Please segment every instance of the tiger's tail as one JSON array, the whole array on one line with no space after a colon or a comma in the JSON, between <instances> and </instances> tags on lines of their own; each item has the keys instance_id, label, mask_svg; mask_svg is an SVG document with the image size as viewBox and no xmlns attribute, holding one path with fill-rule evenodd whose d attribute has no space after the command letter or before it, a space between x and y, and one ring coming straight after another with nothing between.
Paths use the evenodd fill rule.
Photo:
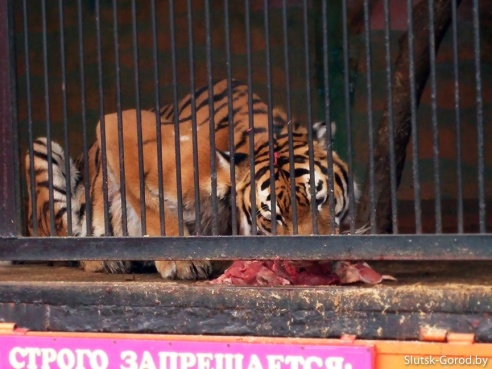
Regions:
<instances>
[{"instance_id":1,"label":"tiger's tail","mask_svg":"<svg viewBox=\"0 0 492 369\"><path fill-rule=\"evenodd\" d=\"M47 140L44 136L35 140L33 144L33 170L34 182L32 187L31 182L31 162L29 153L25 158L26 175L29 193L28 214L28 235L33 236L66 236L70 233L68 231L67 208L67 184L65 168L66 160L62 147L55 142L51 141L51 152L48 152ZM72 203L72 229L74 234L77 234L80 227L80 215L81 206L77 192L80 187L81 175L75 166L71 158L67 158L70 162L70 183ZM50 197L53 201L54 229L52 229L51 224ZM49 157L51 158L52 179L49 178ZM52 194L50 194L50 180L52 183ZM36 213L36 224L34 224L34 210ZM36 193L31 193L33 188Z\"/></svg>"}]
</instances>

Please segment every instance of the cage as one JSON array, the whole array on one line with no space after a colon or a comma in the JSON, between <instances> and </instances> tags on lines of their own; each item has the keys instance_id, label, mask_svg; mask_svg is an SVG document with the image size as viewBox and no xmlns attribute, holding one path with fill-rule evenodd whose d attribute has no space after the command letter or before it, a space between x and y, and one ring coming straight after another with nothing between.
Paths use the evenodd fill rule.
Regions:
<instances>
[{"instance_id":1,"label":"cage","mask_svg":"<svg viewBox=\"0 0 492 369\"><path fill-rule=\"evenodd\" d=\"M362 339L419 339L422 327L436 326L447 331L471 333L476 341L492 342L490 265L492 260L490 169L492 158L487 149L491 98L490 1L467 0L261 1L116 1L100 0L64 2L2 0L0 6L1 88L0 259L14 262L0 269L0 319L39 331L138 332L326 338L350 334ZM165 280L208 277L230 260L272 260L369 262L378 272L393 275L398 281L375 286L237 286ZM84 268L87 273L69 264L79 260Z\"/></svg>"}]
</instances>

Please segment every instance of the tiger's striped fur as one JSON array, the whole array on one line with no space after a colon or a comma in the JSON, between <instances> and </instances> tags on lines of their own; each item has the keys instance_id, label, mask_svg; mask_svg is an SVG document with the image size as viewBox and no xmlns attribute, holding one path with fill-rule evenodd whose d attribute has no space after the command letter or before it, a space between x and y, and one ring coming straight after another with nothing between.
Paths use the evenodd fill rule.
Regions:
<instances>
[{"instance_id":1,"label":"tiger's striped fur","mask_svg":"<svg viewBox=\"0 0 492 369\"><path fill-rule=\"evenodd\" d=\"M156 112L141 111L145 193L146 233L152 236L160 235L157 125L161 132L163 187L165 210L165 235L178 236L176 164L174 127L175 113L179 124L182 187L181 185L185 236L195 232L205 235L211 234L212 213L211 194L211 157L215 158L216 168L219 227L218 234L231 234L231 213L230 194L231 186L229 154L229 126L233 126L237 195L237 207L240 217L240 234L251 235L251 216L250 191L254 188L256 192L258 230L260 234L270 234L269 183L268 128L268 107L257 95L252 94L253 129L249 128L248 90L245 84L232 80L230 93L226 79L213 84L213 122L216 152L210 150L210 122L209 87L205 86L182 99L174 110L172 104L164 106L159 113L162 121L156 122ZM84 164L81 156L75 163L71 163L72 223L74 236L87 236L85 208L91 206L92 221L89 236L105 236L101 123L96 128L96 141L88 152L89 162ZM122 111L123 143L128 236L141 236L140 181L139 173L137 114L135 110ZM275 148L278 162L276 166L277 234L289 234L293 232L290 193L290 177L287 129L289 124L284 111L273 109L273 124L275 135ZM120 168L117 113L104 116L109 219L109 235L123 236L120 183ZM300 234L312 234L312 223L309 211L310 201L307 129L297 124L293 124L296 198ZM328 233L329 223L327 160L326 155L325 123L318 123L313 127L318 139L314 144L316 194L319 233ZM36 140L34 161L38 236L50 236L48 200L46 138ZM55 235L67 235L65 160L61 147L53 141L52 148L56 230ZM164 278L191 279L207 278L214 270L214 264L208 261L155 261L156 268ZM342 218L348 207L347 165L333 152L334 168L335 207L337 220ZM117 261L87 261L81 263L85 271L129 272L132 263ZM197 168L193 164L192 119L192 96L195 101L198 156ZM195 191L193 178L196 170L199 176L200 210L200 229L195 231ZM250 137L254 137L255 173L255 185L250 179L248 166L249 144ZM91 203L85 205L85 190L81 176L84 165L88 165ZM229 93L232 97L232 122L229 121ZM29 157L26 156L27 176L29 180ZM30 220L33 205L30 201Z\"/></svg>"},{"instance_id":2,"label":"tiger's striped fur","mask_svg":"<svg viewBox=\"0 0 492 369\"><path fill-rule=\"evenodd\" d=\"M289 135L285 115L277 109L274 113L274 118L281 129L274 137L275 166L274 170L275 184L275 199L276 235L287 235L296 233L293 222L294 215L292 210L296 210L298 234L314 234L313 218L311 208L311 174L309 160L308 129L295 122L292 134L293 147L291 152L289 144ZM238 198L237 205L240 210L240 233L244 235L252 234L251 190L255 189L257 234L272 235L272 220L270 174L270 155L268 142L260 142L255 147L255 177L253 186L249 170L244 172L237 185ZM315 198L317 233L322 234L329 234L331 230L329 199L329 174L326 135L326 122L319 122L313 125L313 136L317 138L313 143L314 171ZM338 226L347 213L349 201L348 171L347 164L340 159L336 152L332 152L334 187L334 222ZM291 170L290 157L292 153L294 157L295 208L292 203L291 188ZM358 198L358 185L354 184L356 194Z\"/></svg>"},{"instance_id":3,"label":"tiger's striped fur","mask_svg":"<svg viewBox=\"0 0 492 369\"><path fill-rule=\"evenodd\" d=\"M36 208L37 230L37 235L42 236L48 236L52 235L49 205L49 187L48 152L47 141L45 137L37 138L33 143L34 168L36 197L29 195L28 212L28 235L34 235L33 222L33 202L36 198L35 210ZM54 221L55 226L54 235L61 236L68 236L67 217L67 189L65 168L65 156L62 148L58 143L51 141L51 150L53 193ZM79 193L77 191L81 182L81 175L71 158L69 158L71 171L70 176L70 183L72 198L72 219L80 219L81 215L84 211L82 204L78 198ZM30 189L30 166L31 164L29 154L25 158L26 175L28 188Z\"/></svg>"}]
</instances>

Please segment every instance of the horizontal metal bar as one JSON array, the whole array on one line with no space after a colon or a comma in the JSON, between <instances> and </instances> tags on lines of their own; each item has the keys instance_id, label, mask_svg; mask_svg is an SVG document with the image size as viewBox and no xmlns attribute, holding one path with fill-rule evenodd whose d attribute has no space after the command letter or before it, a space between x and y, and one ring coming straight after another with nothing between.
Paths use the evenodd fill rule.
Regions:
<instances>
[{"instance_id":1,"label":"horizontal metal bar","mask_svg":"<svg viewBox=\"0 0 492 369\"><path fill-rule=\"evenodd\" d=\"M492 260L492 235L480 235L377 235L349 236L341 235L325 236L279 236L275 237L257 236L169 237L132 237L40 238L0 238L0 260L93 260L97 259L112 260L185 260L196 259L200 260L259 259L326 260Z\"/></svg>"}]
</instances>

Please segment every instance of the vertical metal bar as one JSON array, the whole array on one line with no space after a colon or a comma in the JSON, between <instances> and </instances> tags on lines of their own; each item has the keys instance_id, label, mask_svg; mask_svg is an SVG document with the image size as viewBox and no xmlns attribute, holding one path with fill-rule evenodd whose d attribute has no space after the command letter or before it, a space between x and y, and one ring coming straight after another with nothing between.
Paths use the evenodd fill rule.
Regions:
<instances>
[{"instance_id":1,"label":"vertical metal bar","mask_svg":"<svg viewBox=\"0 0 492 369\"><path fill-rule=\"evenodd\" d=\"M191 0L187 0L188 33L188 60L190 67L190 97L191 119L191 131L193 150L193 179L195 198L195 231L198 236L201 232L200 227L201 220L200 207L200 171L198 163L198 145L197 132L196 117L195 72L195 51L193 39L193 7Z\"/></svg>"},{"instance_id":2,"label":"vertical metal bar","mask_svg":"<svg viewBox=\"0 0 492 369\"><path fill-rule=\"evenodd\" d=\"M484 140L483 117L483 103L482 96L481 73L481 64L480 39L479 16L479 0L473 0L473 27L475 70L476 92L477 138L478 162L478 190L479 212L479 229L480 233L486 233L486 210L485 197L484 158Z\"/></svg>"},{"instance_id":3,"label":"vertical metal bar","mask_svg":"<svg viewBox=\"0 0 492 369\"><path fill-rule=\"evenodd\" d=\"M311 97L311 85L310 81L311 77L310 70L310 57L308 21L308 13L307 0L303 0L303 20L305 65L306 92L307 114L308 140L309 163L310 177L311 212L312 216L313 234L318 234L317 214L316 193L316 187L314 177L315 170L314 166L313 129Z\"/></svg>"},{"instance_id":4,"label":"vertical metal bar","mask_svg":"<svg viewBox=\"0 0 492 369\"><path fill-rule=\"evenodd\" d=\"M396 192L397 188L396 179L396 162L395 158L394 135L393 99L392 92L392 75L390 41L390 21L389 2L388 0L384 0L384 19L385 49L386 72L387 86L387 104L389 136L390 177L390 185L392 217L392 230L394 234L398 233L398 225L397 202Z\"/></svg>"},{"instance_id":5,"label":"vertical metal bar","mask_svg":"<svg viewBox=\"0 0 492 369\"><path fill-rule=\"evenodd\" d=\"M67 109L67 92L65 56L64 33L64 17L63 0L59 0L59 11L60 33L60 43L61 65L62 87L62 102L63 112L64 134L65 145L64 146L65 166L66 188L67 223L67 230L68 236L72 236L73 231L72 220L72 203L71 180L71 167L70 163L69 140L68 118Z\"/></svg>"},{"instance_id":6,"label":"vertical metal bar","mask_svg":"<svg viewBox=\"0 0 492 369\"><path fill-rule=\"evenodd\" d=\"M461 126L460 107L460 93L459 70L458 34L457 15L457 4L456 0L452 0L452 28L453 50L453 63L454 85L455 109L456 131L456 159L457 181L457 229L458 233L464 233L463 205L463 195L462 172Z\"/></svg>"},{"instance_id":7,"label":"vertical metal bar","mask_svg":"<svg viewBox=\"0 0 492 369\"><path fill-rule=\"evenodd\" d=\"M435 35L434 24L434 5L432 1L428 1L429 23L429 41L430 63L430 75L431 97L432 118L433 138L433 164L434 172L435 194L435 229L436 233L442 233L441 195L440 190L439 159L439 136L437 116L437 98L436 75Z\"/></svg>"},{"instance_id":8,"label":"vertical metal bar","mask_svg":"<svg viewBox=\"0 0 492 369\"><path fill-rule=\"evenodd\" d=\"M192 131L193 158L194 172L194 185L195 207L195 229L198 236L201 232L200 228L201 220L200 191L199 173L198 154L197 126L196 113L195 77L194 70L195 67L194 62L195 59L194 54L193 28L192 5L191 0L187 0L188 35L189 57L190 79L190 93L191 109ZM234 206L232 210L235 210Z\"/></svg>"},{"instance_id":9,"label":"vertical metal bar","mask_svg":"<svg viewBox=\"0 0 492 369\"><path fill-rule=\"evenodd\" d=\"M232 79L231 51L230 48L230 32L229 9L229 0L224 0L225 41L226 53L227 84L228 94L228 110L229 132L229 142L230 164L231 192L230 197L231 209L231 213L232 235L237 235L237 224L238 226L237 218L236 195L235 153L234 130L233 114Z\"/></svg>"},{"instance_id":10,"label":"vertical metal bar","mask_svg":"<svg viewBox=\"0 0 492 369\"><path fill-rule=\"evenodd\" d=\"M28 126L28 137L29 145L28 150L29 160L30 190L32 214L32 219L28 220L32 222L33 232L32 236L38 236L37 203L37 197L35 183L34 153L33 150L33 132L32 109L31 93L30 62L29 57L30 53L29 42L28 23L27 7L26 0L23 0L23 21L24 43L26 82L26 98L27 104Z\"/></svg>"},{"instance_id":11,"label":"vertical metal bar","mask_svg":"<svg viewBox=\"0 0 492 369\"><path fill-rule=\"evenodd\" d=\"M140 84L138 46L138 27L136 13L136 0L132 0L132 29L133 39L134 63L135 93L136 120L137 126L137 137L139 170L140 202L141 226L141 236L146 235L146 221L145 194L144 171L143 145L141 113L140 90Z\"/></svg>"},{"instance_id":12,"label":"vertical metal bar","mask_svg":"<svg viewBox=\"0 0 492 369\"><path fill-rule=\"evenodd\" d=\"M48 165L48 179L49 201L50 225L50 235L53 236L56 234L54 207L54 195L53 172L53 167L51 137L50 100L49 87L49 72L48 59L47 36L46 5L45 0L42 0L41 4L42 8L42 27L43 61L44 84L45 102L46 124L47 153Z\"/></svg>"},{"instance_id":13,"label":"vertical metal bar","mask_svg":"<svg viewBox=\"0 0 492 369\"><path fill-rule=\"evenodd\" d=\"M353 235L355 232L355 199L353 175L352 133L350 97L350 80L349 59L348 26L347 2L344 0L342 6L342 16L343 38L343 53L344 75L344 89L345 111L347 142L347 153L349 200L350 230Z\"/></svg>"},{"instance_id":14,"label":"vertical metal bar","mask_svg":"<svg viewBox=\"0 0 492 369\"><path fill-rule=\"evenodd\" d=\"M157 40L157 24L155 0L151 0L151 17L152 39L153 75L154 83L154 106L156 117L157 164L158 164L159 210L160 224L160 231L162 236L166 235L165 228L164 190L162 163L162 141L161 132L160 109L159 77L158 53Z\"/></svg>"},{"instance_id":15,"label":"vertical metal bar","mask_svg":"<svg viewBox=\"0 0 492 369\"><path fill-rule=\"evenodd\" d=\"M370 15L369 2L368 0L364 0L364 27L365 33L364 37L365 43L366 59L367 79L366 77L367 99L367 110L368 128L369 162L369 182L370 214L370 225L372 234L376 234L376 216L375 193L375 174L374 170L375 166L374 159L374 133L373 118L372 79L372 56L370 32L371 32L370 25Z\"/></svg>"},{"instance_id":16,"label":"vertical metal bar","mask_svg":"<svg viewBox=\"0 0 492 369\"><path fill-rule=\"evenodd\" d=\"M128 236L127 214L126 197L125 169L124 146L123 124L122 119L120 71L119 50L118 25L117 0L113 0L113 34L115 58L116 88L117 119L118 127L118 150L120 166L119 165L120 173L120 189L121 211L122 216L121 223L123 236Z\"/></svg>"},{"instance_id":17,"label":"vertical metal bar","mask_svg":"<svg viewBox=\"0 0 492 369\"><path fill-rule=\"evenodd\" d=\"M323 64L324 82L325 114L326 130L327 152L328 180L329 201L330 223L330 232L332 235L335 231L335 220L334 187L333 158L332 145L331 114L329 72L329 52L328 27L327 20L328 14L327 7L327 1L322 1L322 16L323 20L322 24L323 34Z\"/></svg>"},{"instance_id":18,"label":"vertical metal bar","mask_svg":"<svg viewBox=\"0 0 492 369\"><path fill-rule=\"evenodd\" d=\"M248 95L249 131L250 132L249 139L249 150L250 172L250 187L251 185L250 199L251 205L252 235L257 235L256 214L257 210L256 203L256 189L254 147L254 119L253 108L252 85L252 57L250 15L250 0L245 0L245 15L246 37L247 74Z\"/></svg>"},{"instance_id":19,"label":"vertical metal bar","mask_svg":"<svg viewBox=\"0 0 492 369\"><path fill-rule=\"evenodd\" d=\"M415 65L414 44L413 21L413 0L407 0L407 11L408 15L407 20L408 34L409 56L410 95L411 111L412 143L412 163L414 194L414 205L415 217L416 233L418 234L422 233L420 188L419 169L419 156L418 151L419 147L418 142L417 111L415 75Z\"/></svg>"},{"instance_id":20,"label":"vertical metal bar","mask_svg":"<svg viewBox=\"0 0 492 369\"><path fill-rule=\"evenodd\" d=\"M209 0L205 0L206 36L206 55L207 65L208 97L209 109L210 157L211 179L211 198L213 219L212 224L212 234L217 235L218 223L217 214L218 210L217 201L217 180L216 157L215 132L213 88L213 80L212 71L213 73L212 62L211 28L210 19L210 4Z\"/></svg>"},{"instance_id":21,"label":"vertical metal bar","mask_svg":"<svg viewBox=\"0 0 492 369\"><path fill-rule=\"evenodd\" d=\"M80 79L81 93L82 134L83 136L83 159L85 164L84 167L84 176L85 198L86 204L85 208L86 216L86 235L91 235L92 213L92 208L90 194L90 189L89 166L86 164L89 162L88 153L87 123L86 112L86 103L85 80L84 49L84 40L82 10L82 0L77 0L78 20L79 48Z\"/></svg>"},{"instance_id":22,"label":"vertical metal bar","mask_svg":"<svg viewBox=\"0 0 492 369\"><path fill-rule=\"evenodd\" d=\"M284 50L284 63L285 73L286 95L286 103L288 126L289 157L290 184L292 208L292 213L293 233L295 236L298 232L297 203L295 175L295 170L293 146L294 146L293 139L293 128L291 106L290 77L289 54L289 45L287 19L287 7L286 0L282 0L282 19Z\"/></svg>"},{"instance_id":23,"label":"vertical metal bar","mask_svg":"<svg viewBox=\"0 0 492 369\"><path fill-rule=\"evenodd\" d=\"M101 34L100 17L100 0L96 0L95 8L96 24L96 35L97 53L98 73L100 112L100 120L101 156L103 191L104 222L105 236L111 235L111 228L109 212L108 176L107 169L106 144L105 118L104 109L103 75L102 58Z\"/></svg>"},{"instance_id":24,"label":"vertical metal bar","mask_svg":"<svg viewBox=\"0 0 492 369\"><path fill-rule=\"evenodd\" d=\"M16 210L19 208L16 203L16 196L12 195L17 193L16 186L17 179L15 172L16 154L15 149L16 145L14 141L16 138L14 120L14 83L12 63L13 59L12 28L10 6L12 3L6 0L0 0L0 56L0 97L0 176L2 184L0 188L0 237L12 237L17 235Z\"/></svg>"},{"instance_id":25,"label":"vertical metal bar","mask_svg":"<svg viewBox=\"0 0 492 369\"><path fill-rule=\"evenodd\" d=\"M9 42L10 51L2 55L9 61L10 65L9 71L11 79L7 85L10 86L11 102L11 121L13 122L11 138L12 142L13 158L11 162L14 172L13 178L14 186L14 190L11 194L15 205L15 209L13 215L13 223L11 226L16 235L20 235L25 226L23 214L25 210L24 203L22 199L21 175L20 170L21 166L20 159L20 152L19 148L20 144L18 128L18 107L17 98L18 94L17 87L16 69L12 67L17 65L14 36L15 35L14 26L15 25L14 18L13 3L9 2L7 5L8 18L6 22L8 29Z\"/></svg>"},{"instance_id":26,"label":"vertical metal bar","mask_svg":"<svg viewBox=\"0 0 492 369\"><path fill-rule=\"evenodd\" d=\"M177 205L179 234L182 237L184 233L182 195L181 161L180 144L180 137L179 116L178 102L177 79L176 56L175 34L174 11L174 0L169 0L169 14L170 26L171 48L172 79L173 87L173 101L175 145L176 176Z\"/></svg>"},{"instance_id":27,"label":"vertical metal bar","mask_svg":"<svg viewBox=\"0 0 492 369\"><path fill-rule=\"evenodd\" d=\"M265 59L267 84L267 93L268 119L269 157L270 161L269 165L270 175L270 187L271 209L271 231L274 236L277 232L277 222L275 176L275 162L274 153L275 149L273 120L272 103L271 59L270 52L269 15L268 0L264 0L263 5L264 9L265 43L265 53L266 61Z\"/></svg>"}]
</instances>

